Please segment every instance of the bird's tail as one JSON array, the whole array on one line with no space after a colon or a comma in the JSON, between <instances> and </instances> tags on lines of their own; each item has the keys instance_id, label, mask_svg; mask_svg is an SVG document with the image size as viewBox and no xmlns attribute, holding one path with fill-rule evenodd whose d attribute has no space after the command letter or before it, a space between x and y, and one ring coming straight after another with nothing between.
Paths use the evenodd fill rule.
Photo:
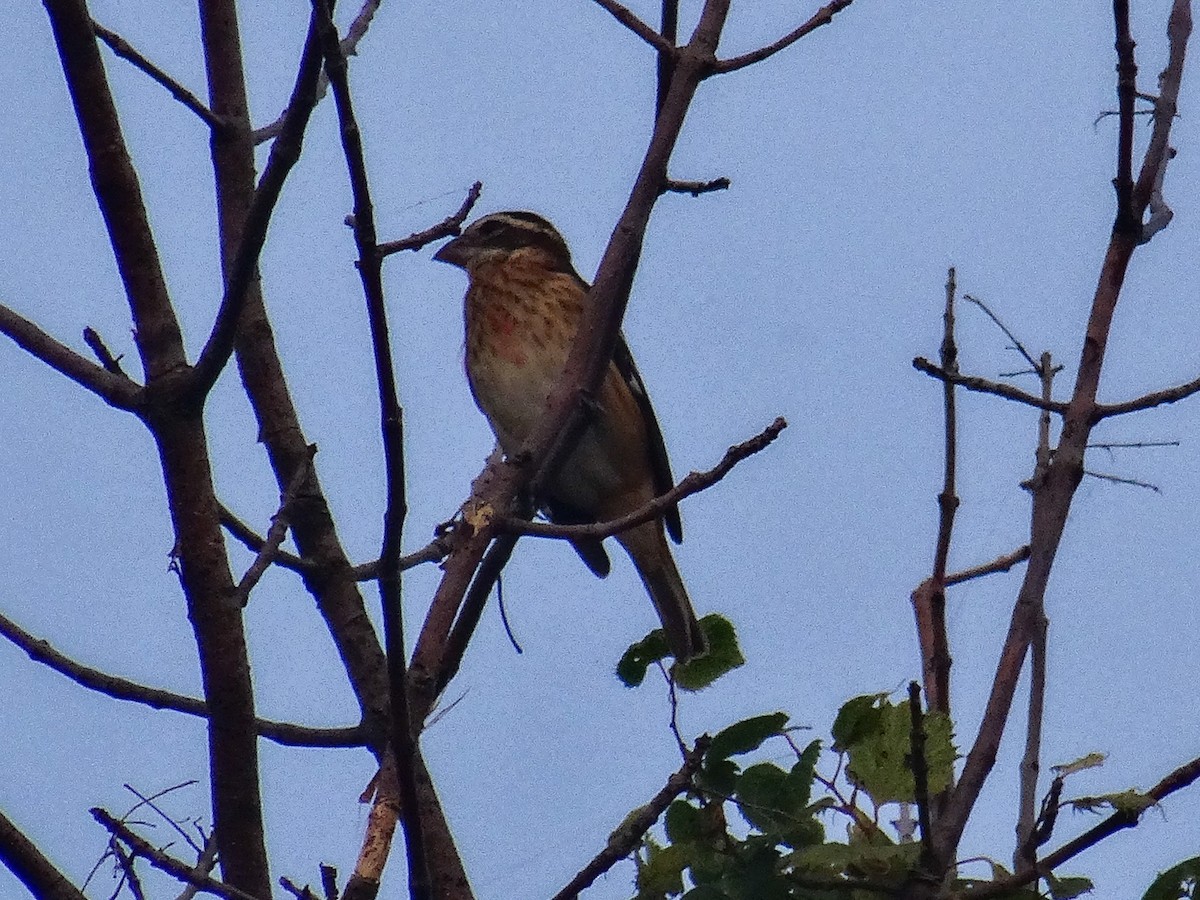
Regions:
<instances>
[{"instance_id":1,"label":"bird's tail","mask_svg":"<svg viewBox=\"0 0 1200 900\"><path fill-rule=\"evenodd\" d=\"M706 647L700 626L664 535L662 523L651 521L616 536L630 555L656 610L672 653L678 661L685 661L704 652Z\"/></svg>"}]
</instances>

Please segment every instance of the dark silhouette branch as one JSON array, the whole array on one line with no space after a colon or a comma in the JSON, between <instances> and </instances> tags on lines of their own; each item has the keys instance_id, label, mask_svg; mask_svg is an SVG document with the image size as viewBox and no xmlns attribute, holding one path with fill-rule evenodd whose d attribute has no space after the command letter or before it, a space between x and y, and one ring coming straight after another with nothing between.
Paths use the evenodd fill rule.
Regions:
<instances>
[{"instance_id":1,"label":"dark silhouette branch","mask_svg":"<svg viewBox=\"0 0 1200 900\"><path fill-rule=\"evenodd\" d=\"M280 507L272 518L266 539L257 553L256 557L237 586L233 598L234 602L243 607L248 603L249 595L275 559L286 536L291 518L291 511L298 492L309 476L312 464L312 457L316 451L316 445L309 445L310 455L306 465L297 469L281 500Z\"/></svg>"},{"instance_id":2,"label":"dark silhouette branch","mask_svg":"<svg viewBox=\"0 0 1200 900\"><path fill-rule=\"evenodd\" d=\"M113 836L126 844L134 856L144 858L155 868L166 873L181 882L194 885L206 892L231 900L268 900L248 893L229 884L213 878L199 868L177 859L156 848L101 808L96 807L89 810L94 819Z\"/></svg>"},{"instance_id":3,"label":"dark silhouette branch","mask_svg":"<svg viewBox=\"0 0 1200 900\"><path fill-rule=\"evenodd\" d=\"M1096 417L1096 399L1112 321L1130 259L1139 242L1140 223L1150 191L1134 191L1131 209L1120 203L1125 190L1120 183L1128 170L1124 140L1118 150L1118 211L1093 300L1071 400L1064 411L1060 440L1044 476L1034 488L1031 530L1031 555L1013 612L982 719L955 788L940 817L935 839L940 865L949 867L969 816L994 765L1024 661L1042 612L1046 588L1076 489L1083 476L1083 460ZM1174 110L1191 23L1188 0L1175 0L1168 22L1169 61L1161 79L1164 108ZM1155 173L1164 164L1171 118L1160 118L1142 164L1142 174ZM1132 133L1132 104L1125 102L1132 49L1119 46L1120 69L1118 92L1122 100L1122 134ZM1119 45L1127 29L1122 10L1123 0L1116 0L1114 11ZM1041 400L1038 408L1052 408Z\"/></svg>"},{"instance_id":4,"label":"dark silhouette branch","mask_svg":"<svg viewBox=\"0 0 1200 900\"><path fill-rule=\"evenodd\" d=\"M611 536L662 515L665 510L675 505L680 500L707 489L722 480L738 463L768 447L788 425L785 419L778 417L759 434L728 449L720 462L713 468L704 472L691 472L673 488L639 509L617 519L593 524L575 525L560 525L510 518L503 526L506 531L515 534L564 539L575 539L583 537L602 538Z\"/></svg>"},{"instance_id":5,"label":"dark silhouette branch","mask_svg":"<svg viewBox=\"0 0 1200 900\"><path fill-rule=\"evenodd\" d=\"M582 891L594 883L596 879L634 851L649 830L672 802L692 786L693 780L701 765L710 740L702 736L691 749L686 752L682 766L669 777L663 788L634 814L625 819L617 830L609 837L607 845L562 889L551 900L575 900Z\"/></svg>"},{"instance_id":6,"label":"dark silhouette branch","mask_svg":"<svg viewBox=\"0 0 1200 900\"><path fill-rule=\"evenodd\" d=\"M715 74L722 74L734 71L764 60L787 48L820 27L831 23L835 15L850 5L854 0L835 0L820 9L806 22L777 41L760 49L725 60L718 61L715 68Z\"/></svg>"},{"instance_id":7,"label":"dark silhouette branch","mask_svg":"<svg viewBox=\"0 0 1200 900\"><path fill-rule=\"evenodd\" d=\"M34 661L45 665L84 687L115 699L139 703L153 708L171 710L207 719L210 715L208 705L202 700L137 683L82 664L66 656L45 640L36 638L0 613L0 635L21 649ZM264 719L255 719L256 732L263 737L285 746L334 748L364 746L366 733L360 726L340 728L316 728Z\"/></svg>"},{"instance_id":8,"label":"dark silhouette branch","mask_svg":"<svg viewBox=\"0 0 1200 900\"><path fill-rule=\"evenodd\" d=\"M1200 377L1191 382L1144 395L1141 397L1115 404L1097 404L1092 417L1094 423L1107 418L1153 408L1162 405L1174 403L1192 396L1200 391Z\"/></svg>"},{"instance_id":9,"label":"dark silhouette branch","mask_svg":"<svg viewBox=\"0 0 1200 900\"><path fill-rule=\"evenodd\" d=\"M365 0L358 13L352 21L339 45L345 57L357 55L358 45L365 36L382 0ZM276 137L280 134L288 109L286 109L274 121L252 132L252 140L255 145L263 143ZM327 94L329 84L327 75L322 71L317 83L316 92L318 103Z\"/></svg>"},{"instance_id":10,"label":"dark silhouette branch","mask_svg":"<svg viewBox=\"0 0 1200 900\"><path fill-rule=\"evenodd\" d=\"M482 190L482 182L476 181L468 191L467 195L458 211L434 226L412 234L405 238L379 244L376 252L381 257L407 250L416 251L437 240L459 234L463 223L478 200Z\"/></svg>"},{"instance_id":11,"label":"dark silhouette branch","mask_svg":"<svg viewBox=\"0 0 1200 900\"><path fill-rule=\"evenodd\" d=\"M593 0L596 4L611 14L617 21L639 37L662 55L671 56L675 54L676 48L673 42L669 42L665 37L639 18L626 7L614 0Z\"/></svg>"},{"instance_id":12,"label":"dark silhouette branch","mask_svg":"<svg viewBox=\"0 0 1200 900\"><path fill-rule=\"evenodd\" d=\"M996 382L980 377L947 372L923 357L918 357L913 360L913 367L919 371L943 382L949 382L971 391L991 394L1039 409L1045 409L1061 415L1067 411L1068 403L1056 401L1047 401L1039 397L1004 383Z\"/></svg>"},{"instance_id":13,"label":"dark silhouette branch","mask_svg":"<svg viewBox=\"0 0 1200 900\"><path fill-rule=\"evenodd\" d=\"M129 62L167 90L171 96L190 110L210 127L215 130L226 126L225 121L215 114L193 93L149 60L120 35L106 28L93 19L92 26L97 36L119 57Z\"/></svg>"},{"instance_id":14,"label":"dark silhouette branch","mask_svg":"<svg viewBox=\"0 0 1200 900\"><path fill-rule=\"evenodd\" d=\"M85 327L82 334L85 342L97 357L106 371L122 377L127 377L120 364L121 357L112 354L96 330L90 327Z\"/></svg>"},{"instance_id":15,"label":"dark silhouette branch","mask_svg":"<svg viewBox=\"0 0 1200 900\"><path fill-rule=\"evenodd\" d=\"M663 189L664 193L682 193L697 197L702 194L729 189L732 183L729 178L723 176L707 181L685 181L669 179L665 182Z\"/></svg>"},{"instance_id":16,"label":"dark silhouette branch","mask_svg":"<svg viewBox=\"0 0 1200 900\"><path fill-rule=\"evenodd\" d=\"M419 748L418 730L414 730L407 687L407 659L403 623L400 557L403 525L407 514L404 467L403 412L399 403L384 300L380 255L361 133L355 117L348 81L347 62L341 51L328 0L312 0L317 13L326 73L333 93L353 198L353 229L359 256L357 264L366 302L377 381L386 478L386 502L378 578L390 688L392 724L390 736L398 786L400 817L405 837L409 891L412 900L430 900L433 896L435 875L441 884L445 872L461 870L461 861L431 860L425 834L425 817L417 784ZM453 846L450 841L441 842L442 849Z\"/></svg>"},{"instance_id":17,"label":"dark silhouette branch","mask_svg":"<svg viewBox=\"0 0 1200 900\"><path fill-rule=\"evenodd\" d=\"M239 322L253 283L257 281L257 267L272 215L287 177L301 154L304 134L316 101L316 84L321 68L321 56L314 25L311 21L285 119L278 138L272 145L266 166L239 228L236 252L226 259L225 291L209 337L190 376L190 394L199 400L206 396L233 353ZM224 239L232 233L227 225ZM240 77L240 58L237 71Z\"/></svg>"},{"instance_id":18,"label":"dark silhouette branch","mask_svg":"<svg viewBox=\"0 0 1200 900\"><path fill-rule=\"evenodd\" d=\"M123 375L107 371L50 336L35 324L6 306L0 304L0 331L33 356L98 396L114 408L137 412L144 400L142 387Z\"/></svg>"},{"instance_id":19,"label":"dark silhouette branch","mask_svg":"<svg viewBox=\"0 0 1200 900\"><path fill-rule=\"evenodd\" d=\"M989 318L1005 335L1012 343L1013 348L1028 362L1032 370L1036 372L1039 368L1039 363L1035 361L1022 343L988 306L985 302L969 294L964 294L963 299L981 309Z\"/></svg>"},{"instance_id":20,"label":"dark silhouette branch","mask_svg":"<svg viewBox=\"0 0 1200 900\"><path fill-rule=\"evenodd\" d=\"M221 524L226 530L248 549L257 554L262 554L267 546L267 540L256 532L247 524L222 504L220 508ZM288 552L280 548L276 548L272 555L272 562L303 575L316 569L315 564Z\"/></svg>"},{"instance_id":21,"label":"dark silhouette branch","mask_svg":"<svg viewBox=\"0 0 1200 900\"><path fill-rule=\"evenodd\" d=\"M73 885L20 829L0 810L0 860L33 895L41 900L86 900L85 895Z\"/></svg>"}]
</instances>

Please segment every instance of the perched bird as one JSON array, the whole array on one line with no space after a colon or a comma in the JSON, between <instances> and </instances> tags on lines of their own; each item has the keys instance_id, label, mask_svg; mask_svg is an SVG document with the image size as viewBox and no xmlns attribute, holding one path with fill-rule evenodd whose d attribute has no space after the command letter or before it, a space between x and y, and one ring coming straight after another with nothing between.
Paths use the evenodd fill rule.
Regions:
<instances>
[{"instance_id":1,"label":"perched bird","mask_svg":"<svg viewBox=\"0 0 1200 900\"><path fill-rule=\"evenodd\" d=\"M545 411L547 399L561 373L581 319L589 286L574 269L567 243L550 222L531 212L511 211L491 214L477 220L435 254L434 259L465 269L470 280L464 303L466 372L472 393L506 454L516 452ZM597 395L597 407L591 423L539 502L552 523L581 524L614 519L644 506L674 486L663 438L643 383L623 336L619 336L612 360ZM704 638L664 534L664 524L676 543L683 537L678 509L672 506L663 516L615 535L632 559L659 616L671 651L679 661L704 652ZM600 578L608 574L611 563L599 539L572 541L581 558Z\"/></svg>"}]
</instances>

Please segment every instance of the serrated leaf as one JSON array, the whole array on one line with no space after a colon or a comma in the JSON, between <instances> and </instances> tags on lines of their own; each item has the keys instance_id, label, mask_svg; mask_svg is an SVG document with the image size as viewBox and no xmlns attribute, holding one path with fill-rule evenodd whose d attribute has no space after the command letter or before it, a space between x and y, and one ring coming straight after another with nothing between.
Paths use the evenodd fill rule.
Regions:
<instances>
[{"instance_id":1,"label":"serrated leaf","mask_svg":"<svg viewBox=\"0 0 1200 900\"><path fill-rule=\"evenodd\" d=\"M808 804L812 794L812 787L816 776L815 768L823 743L818 739L811 742L801 753L788 775L789 789L798 797L803 797L801 804Z\"/></svg>"},{"instance_id":2,"label":"serrated leaf","mask_svg":"<svg viewBox=\"0 0 1200 900\"><path fill-rule=\"evenodd\" d=\"M786 790L788 773L771 763L759 763L746 769L738 780L736 793L740 813L751 826L764 833L775 833L798 821L803 809L803 803L795 803Z\"/></svg>"},{"instance_id":3,"label":"serrated leaf","mask_svg":"<svg viewBox=\"0 0 1200 900\"><path fill-rule=\"evenodd\" d=\"M867 792L878 806L888 802L915 802L915 784L911 766L912 732L911 717L908 699L895 705L883 699L876 710L878 714L872 729L858 728L858 738L845 744L849 757L847 776L851 782ZM949 718L941 713L926 713L923 720L925 735L925 760L930 794L936 794L950 786L954 763L957 754L952 742L952 726ZM861 716L860 725L870 717Z\"/></svg>"},{"instance_id":4,"label":"serrated leaf","mask_svg":"<svg viewBox=\"0 0 1200 900\"><path fill-rule=\"evenodd\" d=\"M1087 796L1076 798L1070 801L1070 805L1074 811L1091 812L1098 812L1107 808L1133 815L1138 816L1148 808L1156 804L1153 798L1133 790L1127 790L1106 794Z\"/></svg>"},{"instance_id":5,"label":"serrated leaf","mask_svg":"<svg viewBox=\"0 0 1200 900\"><path fill-rule=\"evenodd\" d=\"M711 613L702 617L699 623L708 647L707 653L675 666L673 672L676 685L683 690L698 691L708 686L722 676L745 663L732 622L717 613Z\"/></svg>"},{"instance_id":6,"label":"serrated leaf","mask_svg":"<svg viewBox=\"0 0 1200 900\"><path fill-rule=\"evenodd\" d=\"M1107 759L1107 753L1093 752L1068 763L1052 766L1052 770L1056 775L1067 776L1087 769L1101 767Z\"/></svg>"},{"instance_id":7,"label":"serrated leaf","mask_svg":"<svg viewBox=\"0 0 1200 900\"><path fill-rule=\"evenodd\" d=\"M637 687L643 682L650 665L668 658L670 654L662 629L656 629L644 638L630 646L621 657L616 668L616 676L627 687Z\"/></svg>"},{"instance_id":8,"label":"serrated leaf","mask_svg":"<svg viewBox=\"0 0 1200 900\"><path fill-rule=\"evenodd\" d=\"M1182 862L1159 874L1143 896L1141 900L1193 900L1200 897L1200 855Z\"/></svg>"},{"instance_id":9,"label":"serrated leaf","mask_svg":"<svg viewBox=\"0 0 1200 900\"><path fill-rule=\"evenodd\" d=\"M782 734L789 716L781 711L744 719L723 729L713 737L706 755L706 762L726 759L731 756L747 753L757 749L768 738Z\"/></svg>"}]
</instances>

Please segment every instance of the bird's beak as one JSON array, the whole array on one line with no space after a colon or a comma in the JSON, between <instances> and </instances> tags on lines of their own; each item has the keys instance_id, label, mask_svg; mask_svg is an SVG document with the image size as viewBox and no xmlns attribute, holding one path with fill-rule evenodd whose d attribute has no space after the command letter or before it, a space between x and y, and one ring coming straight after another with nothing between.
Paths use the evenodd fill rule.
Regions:
<instances>
[{"instance_id":1,"label":"bird's beak","mask_svg":"<svg viewBox=\"0 0 1200 900\"><path fill-rule=\"evenodd\" d=\"M469 254L462 237L458 237L443 245L433 256L434 260L465 268Z\"/></svg>"}]
</instances>

